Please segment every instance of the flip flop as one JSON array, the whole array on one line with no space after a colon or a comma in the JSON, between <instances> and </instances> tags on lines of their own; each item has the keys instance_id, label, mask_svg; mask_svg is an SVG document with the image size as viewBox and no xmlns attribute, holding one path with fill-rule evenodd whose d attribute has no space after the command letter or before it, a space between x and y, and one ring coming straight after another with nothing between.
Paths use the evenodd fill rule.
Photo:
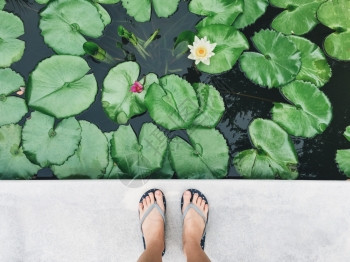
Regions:
<instances>
[{"instance_id":1,"label":"flip flop","mask_svg":"<svg viewBox=\"0 0 350 262\"><path fill-rule=\"evenodd\" d=\"M191 193L190 203L183 212L182 221L184 221L185 215L186 217L188 211L192 208L202 217L205 223L205 227L203 231L203 233L200 244L202 249L204 250L206 233L206 229L209 217L209 211L208 209L207 219L204 214L196 205L192 203L193 197L193 196L196 192L200 198L201 197L208 205L208 201L204 194L199 191L200 190L194 189L188 189L185 191L190 191ZM182 195L181 202L181 212L183 207L184 201L183 196Z\"/></svg>"},{"instance_id":2,"label":"flip flop","mask_svg":"<svg viewBox=\"0 0 350 262\"><path fill-rule=\"evenodd\" d=\"M165 231L165 220L166 202L165 197L163 192L160 190L161 191L163 196L163 200L164 206L165 211L163 212L159 205L155 202L151 205L150 205L140 221L140 224L142 235L144 247L145 250L146 248L146 246L144 236L142 229L142 225L147 216L148 216L153 209L154 208L156 208L158 210L162 217L164 222L164 233ZM159 190L160 189L155 188L149 190L143 194L139 202L140 203L142 203L143 199L145 199L151 191L152 192L155 194L155 191ZM165 251L165 238L164 241L164 249L162 253L162 257L164 255ZM140 217L140 212L139 215Z\"/></svg>"}]
</instances>

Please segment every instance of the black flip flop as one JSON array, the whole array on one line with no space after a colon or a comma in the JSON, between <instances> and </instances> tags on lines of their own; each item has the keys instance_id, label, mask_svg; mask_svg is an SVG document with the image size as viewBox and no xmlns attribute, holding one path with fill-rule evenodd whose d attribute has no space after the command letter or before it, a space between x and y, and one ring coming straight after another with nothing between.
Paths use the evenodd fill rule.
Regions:
<instances>
[{"instance_id":1,"label":"black flip flop","mask_svg":"<svg viewBox=\"0 0 350 262\"><path fill-rule=\"evenodd\" d=\"M160 213L163 219L164 223L164 233L165 231L165 218L166 204L166 200L163 192L160 190L163 196L164 210L165 208L164 213L156 202L149 207L145 213L140 221L140 224L142 235L144 247L145 250L146 248L146 246L144 237L142 229L142 224L146 218L155 207ZM139 203L142 203L143 199L145 199L148 195L148 194L152 192L155 194L155 190L156 191L160 189L153 188L155 189L151 189L144 193L140 199ZM165 238L164 241L164 249L162 253L162 257L164 255L165 251ZM139 215L140 217L140 214Z\"/></svg>"},{"instance_id":2,"label":"black flip flop","mask_svg":"<svg viewBox=\"0 0 350 262\"><path fill-rule=\"evenodd\" d=\"M184 214L183 212L183 217L182 219L183 221L189 209L192 208L202 217L205 223L205 227L203 233L200 244L202 249L204 250L206 233L206 227L208 222L209 216L209 209L208 212L207 217L206 219L202 211L197 208L197 206L191 203L193 199L193 196L196 192L200 198L201 197L208 205L208 201L204 194L199 191L200 190L194 189L188 189L185 191L189 191L191 192L190 205L186 207ZM184 202L183 196L182 195L181 202L181 213L182 211L182 210Z\"/></svg>"}]
</instances>

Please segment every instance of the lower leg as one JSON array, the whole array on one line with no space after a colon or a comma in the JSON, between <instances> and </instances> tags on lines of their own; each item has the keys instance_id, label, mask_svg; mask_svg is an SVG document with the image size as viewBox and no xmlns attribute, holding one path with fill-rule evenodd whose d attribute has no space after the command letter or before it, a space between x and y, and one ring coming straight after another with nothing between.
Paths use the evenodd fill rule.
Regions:
<instances>
[{"instance_id":1,"label":"lower leg","mask_svg":"<svg viewBox=\"0 0 350 262\"><path fill-rule=\"evenodd\" d=\"M138 262L161 262L162 260L162 253L163 249L158 247L161 246L157 244L152 244L147 246L145 250L142 254L138 260Z\"/></svg>"},{"instance_id":2,"label":"lower leg","mask_svg":"<svg viewBox=\"0 0 350 262\"><path fill-rule=\"evenodd\" d=\"M188 242L184 243L184 252L187 259L187 262L210 262L210 260L206 254L201 247L199 242Z\"/></svg>"}]
</instances>

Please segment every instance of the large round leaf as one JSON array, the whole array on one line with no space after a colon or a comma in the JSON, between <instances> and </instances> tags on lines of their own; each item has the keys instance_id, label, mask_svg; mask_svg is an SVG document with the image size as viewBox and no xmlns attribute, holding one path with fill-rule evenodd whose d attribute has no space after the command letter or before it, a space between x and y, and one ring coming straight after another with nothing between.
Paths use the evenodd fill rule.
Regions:
<instances>
[{"instance_id":1,"label":"large round leaf","mask_svg":"<svg viewBox=\"0 0 350 262\"><path fill-rule=\"evenodd\" d=\"M15 125L11 124L0 127L0 179L30 179L37 173L40 168L39 166L35 165L28 160L23 152L22 147L20 147L21 141L21 128L19 125Z\"/></svg>"},{"instance_id":2,"label":"large round leaf","mask_svg":"<svg viewBox=\"0 0 350 262\"><path fill-rule=\"evenodd\" d=\"M19 61L23 55L25 47L25 42L16 38L24 34L24 27L21 19L14 15L10 13L4 11L0 11L0 67L9 67L13 63Z\"/></svg>"},{"instance_id":3,"label":"large round leaf","mask_svg":"<svg viewBox=\"0 0 350 262\"><path fill-rule=\"evenodd\" d=\"M272 109L273 119L276 122L290 134L295 136L308 137L312 137L323 132L329 124L332 118L332 107L330 102L326 95L311 83L299 81L295 81L281 88L281 91L286 98L288 100L294 104L294 106L282 103L276 103Z\"/></svg>"},{"instance_id":4,"label":"large round leaf","mask_svg":"<svg viewBox=\"0 0 350 262\"><path fill-rule=\"evenodd\" d=\"M188 133L190 140L190 145L180 137L176 137L170 141L170 160L175 171L178 177L183 179L186 178L195 179L200 178L204 179L215 178L224 178L227 174L229 155L228 147L225 139L219 131L214 129L196 128L188 129Z\"/></svg>"},{"instance_id":5,"label":"large round leaf","mask_svg":"<svg viewBox=\"0 0 350 262\"><path fill-rule=\"evenodd\" d=\"M307 33L310 31L319 23L317 19L316 14L317 10L321 4L324 0L270 0L271 5L282 8L286 9L274 19L271 26L274 29L285 34L291 34L302 35Z\"/></svg>"},{"instance_id":6,"label":"large round leaf","mask_svg":"<svg viewBox=\"0 0 350 262\"><path fill-rule=\"evenodd\" d=\"M253 35L252 40L257 50L262 53L246 52L240 57L240 66L246 77L253 82L262 86L273 87L278 87L294 80L301 67L301 60L300 53L292 42L289 41L287 37L280 33L270 30L263 30Z\"/></svg>"},{"instance_id":7,"label":"large round leaf","mask_svg":"<svg viewBox=\"0 0 350 262\"><path fill-rule=\"evenodd\" d=\"M47 167L53 165L61 165L72 155L73 155L77 148L81 139L81 128L78 122L75 118L70 118L62 120L58 125L55 125L55 120L53 117L37 112L33 112L30 119L25 122L22 135L23 143L23 149L28 158L33 162L38 164L43 167Z\"/></svg>"},{"instance_id":8,"label":"large round leaf","mask_svg":"<svg viewBox=\"0 0 350 262\"><path fill-rule=\"evenodd\" d=\"M243 9L243 0L192 0L189 4L189 11L196 14L203 16L207 16L196 26L198 28L207 26L213 24L219 24L232 25L232 24L240 13L242 13Z\"/></svg>"},{"instance_id":9,"label":"large round leaf","mask_svg":"<svg viewBox=\"0 0 350 262\"><path fill-rule=\"evenodd\" d=\"M140 71L139 65L135 62L124 62L111 69L104 81L104 86L102 94L102 104L105 111L112 120L120 124L124 124L132 117L143 113L147 110L144 104L145 95L149 87L153 83L159 83L156 74L149 74L139 81L143 86L143 91L139 93L131 91L131 87L138 79Z\"/></svg>"},{"instance_id":10,"label":"large round leaf","mask_svg":"<svg viewBox=\"0 0 350 262\"><path fill-rule=\"evenodd\" d=\"M234 23L234 27L238 29L243 28L254 23L255 21L265 13L266 9L269 4L269 0L244 0L244 4L243 13L238 16Z\"/></svg>"},{"instance_id":11,"label":"large round leaf","mask_svg":"<svg viewBox=\"0 0 350 262\"><path fill-rule=\"evenodd\" d=\"M345 174L349 179L350 177L350 149L345 149L341 150L337 150L336 157L336 161L340 170L345 173Z\"/></svg>"},{"instance_id":12,"label":"large round leaf","mask_svg":"<svg viewBox=\"0 0 350 262\"><path fill-rule=\"evenodd\" d=\"M21 98L8 96L19 89L24 86L24 80L20 75L8 68L4 69L0 69L0 126L7 124L14 123L18 122L28 111L25 101Z\"/></svg>"},{"instance_id":13,"label":"large round leaf","mask_svg":"<svg viewBox=\"0 0 350 262\"><path fill-rule=\"evenodd\" d=\"M93 74L86 75L90 69L85 60L79 57L63 55L59 56L56 55L46 59L39 63L35 70L30 74L28 85L26 92L28 104L33 108L44 113L54 116L58 118L63 118L75 115L80 113L89 107L94 101L97 91L97 83Z\"/></svg>"},{"instance_id":14,"label":"large round leaf","mask_svg":"<svg viewBox=\"0 0 350 262\"><path fill-rule=\"evenodd\" d=\"M113 134L113 138L111 141L111 146L112 150L111 152L113 160L118 164L121 170L135 178L144 178L162 167L168 144L167 138L153 123L146 123L142 126L138 139L130 126L120 126L117 131Z\"/></svg>"},{"instance_id":15,"label":"large round leaf","mask_svg":"<svg viewBox=\"0 0 350 262\"><path fill-rule=\"evenodd\" d=\"M0 9L1 11L4 7L6 3L5 0L0 0Z\"/></svg>"},{"instance_id":16,"label":"large round leaf","mask_svg":"<svg viewBox=\"0 0 350 262\"><path fill-rule=\"evenodd\" d=\"M310 82L317 86L317 87L321 87L326 84L329 80L332 74L331 69L323 52L318 46L305 38L296 36L288 36L288 39L294 43L297 48L301 53L301 57L302 65L300 70L296 78L297 80L301 80Z\"/></svg>"},{"instance_id":17,"label":"large round leaf","mask_svg":"<svg viewBox=\"0 0 350 262\"><path fill-rule=\"evenodd\" d=\"M162 168L158 170L157 170L151 174L150 179L170 179L173 177L174 173L174 171L171 165L170 160L170 153L169 148L168 148L165 154L165 155Z\"/></svg>"},{"instance_id":18,"label":"large round leaf","mask_svg":"<svg viewBox=\"0 0 350 262\"><path fill-rule=\"evenodd\" d=\"M153 120L158 124L170 130L189 128L199 111L199 108L196 94L192 86L185 80L175 75L168 75L163 77L159 80L159 84L153 83L149 88L145 97L145 104Z\"/></svg>"},{"instance_id":19,"label":"large round leaf","mask_svg":"<svg viewBox=\"0 0 350 262\"><path fill-rule=\"evenodd\" d=\"M350 9L350 0L328 0L327 2L323 3L317 11L317 15L320 22L330 28L337 31L333 33L326 38L324 43L324 47L328 55L336 59L350 61L350 21L349 17Z\"/></svg>"},{"instance_id":20,"label":"large round leaf","mask_svg":"<svg viewBox=\"0 0 350 262\"><path fill-rule=\"evenodd\" d=\"M54 1L51 1L47 6L40 14L41 17L39 26L42 32L45 43L49 45L56 53L61 54L83 55L84 53L83 45L86 41L85 36L96 38L101 36L105 26L101 18L101 16L96 6L92 2L84 0L58 0Z\"/></svg>"},{"instance_id":21,"label":"large round leaf","mask_svg":"<svg viewBox=\"0 0 350 262\"><path fill-rule=\"evenodd\" d=\"M94 179L101 178L106 172L106 168L108 164L108 142L106 136L94 125L86 121L79 121L82 130L81 135L81 141L77 150L74 155L69 158L64 164L59 166L55 165L51 167L54 173L59 179L76 178L90 178Z\"/></svg>"},{"instance_id":22,"label":"large round leaf","mask_svg":"<svg viewBox=\"0 0 350 262\"><path fill-rule=\"evenodd\" d=\"M174 13L177 9L180 0L172 0L165 3L164 0L122 0L122 4L127 11L128 14L133 17L136 21L141 22L149 21L151 17L151 3L158 17L168 17Z\"/></svg>"},{"instance_id":23,"label":"large round leaf","mask_svg":"<svg viewBox=\"0 0 350 262\"><path fill-rule=\"evenodd\" d=\"M199 103L199 112L192 124L194 126L199 126L211 128L215 128L219 122L225 110L224 102L220 94L213 86L199 83L200 84L194 84L193 86L197 94L198 99Z\"/></svg>"},{"instance_id":24,"label":"large round leaf","mask_svg":"<svg viewBox=\"0 0 350 262\"><path fill-rule=\"evenodd\" d=\"M243 51L249 48L249 45L247 40L243 34L235 29L234 27L225 25L211 25L204 27L200 28L197 35L200 39L206 36L211 44L216 43L217 44L214 50L215 55L210 58L210 66L203 63L200 63L197 65L198 69L204 72L215 74L216 73L221 73L230 70L236 62Z\"/></svg>"}]
</instances>

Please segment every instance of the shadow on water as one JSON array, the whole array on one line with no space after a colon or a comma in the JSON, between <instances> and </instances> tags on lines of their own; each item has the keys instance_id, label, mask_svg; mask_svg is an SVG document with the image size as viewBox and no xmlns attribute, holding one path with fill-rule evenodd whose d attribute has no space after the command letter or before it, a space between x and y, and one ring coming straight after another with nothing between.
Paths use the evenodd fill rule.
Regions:
<instances>
[{"instance_id":1,"label":"shadow on water","mask_svg":"<svg viewBox=\"0 0 350 262\"><path fill-rule=\"evenodd\" d=\"M166 74L176 73L192 83L200 81L214 85L218 89L225 101L226 111L221 121L217 127L226 138L230 149L230 164L234 155L241 151L252 147L247 131L249 123L256 118L271 118L270 111L274 102L282 102L286 101L276 88L271 90L257 86L248 80L240 70L237 63L231 71L218 75L211 75L199 72L193 67L193 63L185 55L177 59L173 56L172 49L176 37L183 31L188 30L195 31L195 25L201 18L187 11L187 2L181 1L178 11L168 19L157 18L153 13L151 22L137 23L129 16L120 4L104 6L112 18L112 23L107 26L102 37L98 39L89 39L102 47L115 61L111 64L97 62L90 57L86 58L98 82L99 91L95 101L89 109L77 116L77 120L87 120L95 124L104 132L109 132L117 129L118 125L109 119L103 111L101 103L101 92L103 81L109 70L117 64L125 60L125 54L121 49L116 47L116 42L123 42L117 33L118 26L122 25L137 36L145 40L157 29L160 29L159 37L151 43L147 50L152 56L146 60L138 54L132 45L124 41L124 50L134 54L141 68L141 77L150 72L155 72L160 77ZM350 148L350 144L342 136L346 126L350 124L350 63L341 62L328 58L333 74L331 80L322 89L329 98L333 106L333 119L330 125L323 134L310 139L292 138L299 156L299 179L345 179L345 176L338 171L334 158L337 149ZM25 34L20 38L26 42L26 48L23 58L12 66L14 70L21 73L27 81L29 74L41 60L55 54L52 50L45 45L38 26L39 22L39 10L43 7L32 0L19 7L14 4L8 4L5 9L20 16L25 26ZM250 50L254 50L250 39L258 30L269 28L272 20L281 10L269 6L264 16L258 19L255 24L244 29L243 32L250 42ZM321 24L305 36L321 47L325 37L332 31ZM146 113L129 121L138 134L143 123L152 121L149 115ZM37 179L44 179L53 178L51 170L46 168L38 173ZM170 138L176 135L187 138L186 132L181 131L165 132ZM231 163L228 178L238 178L239 175ZM20 123L24 123L25 117Z\"/></svg>"}]
</instances>

